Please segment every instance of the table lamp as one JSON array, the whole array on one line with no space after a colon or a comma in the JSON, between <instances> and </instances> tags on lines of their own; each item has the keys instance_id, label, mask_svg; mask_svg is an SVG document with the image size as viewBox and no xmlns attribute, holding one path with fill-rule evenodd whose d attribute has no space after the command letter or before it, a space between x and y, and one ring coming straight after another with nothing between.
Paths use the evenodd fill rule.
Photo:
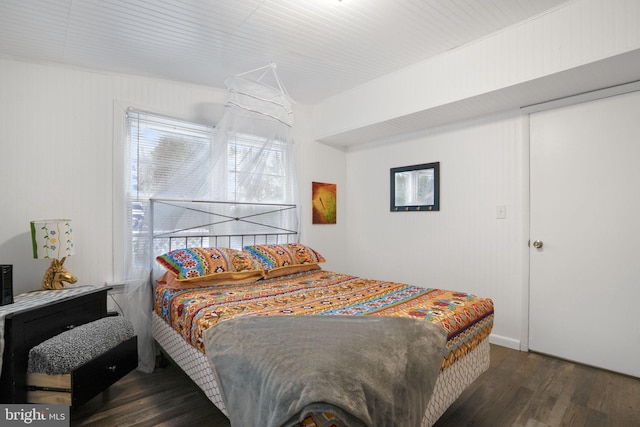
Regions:
<instances>
[{"instance_id":1,"label":"table lamp","mask_svg":"<svg viewBox=\"0 0 640 427\"><path fill-rule=\"evenodd\" d=\"M76 283L77 279L74 275L66 270L63 265L66 257L75 254L72 231L71 220L65 219L53 219L47 220L31 221L31 230L33 249L33 257L37 259L42 258L52 259L52 263L45 273L42 282L42 290L57 289L64 289L64 281L71 284Z\"/></svg>"}]
</instances>

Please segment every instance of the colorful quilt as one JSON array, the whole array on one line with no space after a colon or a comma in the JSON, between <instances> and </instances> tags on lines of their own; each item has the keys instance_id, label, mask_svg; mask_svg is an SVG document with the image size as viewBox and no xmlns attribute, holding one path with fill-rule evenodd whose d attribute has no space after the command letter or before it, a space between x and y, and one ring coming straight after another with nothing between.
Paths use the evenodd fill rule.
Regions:
<instances>
[{"instance_id":1,"label":"colorful quilt","mask_svg":"<svg viewBox=\"0 0 640 427\"><path fill-rule=\"evenodd\" d=\"M220 322L242 316L289 315L360 315L413 317L440 324L448 333L447 350L441 368L445 369L477 346L491 331L493 323L493 302L489 299L462 292L451 291L362 278L323 270L312 271L239 285L219 285L185 289L175 285L159 282L155 294L155 312L182 335L186 341L199 350L203 351L202 332Z\"/></svg>"}]
</instances>

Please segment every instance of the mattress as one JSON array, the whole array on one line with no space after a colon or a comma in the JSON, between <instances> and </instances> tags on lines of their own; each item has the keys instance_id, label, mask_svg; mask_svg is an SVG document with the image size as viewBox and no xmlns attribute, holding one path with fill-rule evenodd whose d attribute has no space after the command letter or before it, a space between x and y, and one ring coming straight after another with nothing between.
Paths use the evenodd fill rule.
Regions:
<instances>
[{"instance_id":1,"label":"mattress","mask_svg":"<svg viewBox=\"0 0 640 427\"><path fill-rule=\"evenodd\" d=\"M153 336L172 359L176 361L222 412L227 414L216 383L203 351L202 332L218 323L242 316L305 315L342 315L401 316L417 318L438 324L447 331L447 347L435 389L422 425L431 425L473 380L489 366L489 346L487 338L493 325L493 304L491 300L462 292L420 287L364 278L322 270L315 270L273 279L235 285L200 286L186 289L172 282L159 282L154 297Z\"/></svg>"}]
</instances>

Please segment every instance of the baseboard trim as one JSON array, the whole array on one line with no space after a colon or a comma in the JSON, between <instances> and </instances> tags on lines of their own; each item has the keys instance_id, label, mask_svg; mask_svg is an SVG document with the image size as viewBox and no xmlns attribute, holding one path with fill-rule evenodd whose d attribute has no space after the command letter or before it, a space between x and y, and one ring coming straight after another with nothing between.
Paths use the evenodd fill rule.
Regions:
<instances>
[{"instance_id":1,"label":"baseboard trim","mask_svg":"<svg viewBox=\"0 0 640 427\"><path fill-rule=\"evenodd\" d=\"M509 348L516 350L521 350L520 345L521 347L521 342L518 340L494 334L490 334L489 339L489 343Z\"/></svg>"}]
</instances>

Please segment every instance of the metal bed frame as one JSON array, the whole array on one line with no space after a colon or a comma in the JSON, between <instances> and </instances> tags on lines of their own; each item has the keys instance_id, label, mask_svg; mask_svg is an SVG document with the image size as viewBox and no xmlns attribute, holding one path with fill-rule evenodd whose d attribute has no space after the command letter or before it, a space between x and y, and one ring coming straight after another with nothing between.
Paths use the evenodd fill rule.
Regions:
<instances>
[{"instance_id":1,"label":"metal bed frame","mask_svg":"<svg viewBox=\"0 0 640 427\"><path fill-rule=\"evenodd\" d=\"M219 246L237 249L242 249L245 245L293 243L298 241L297 205L291 204L245 203L196 200L162 199L150 199L150 218L149 222L151 230L152 254L157 254L180 248L193 247L215 247Z\"/></svg>"}]
</instances>

